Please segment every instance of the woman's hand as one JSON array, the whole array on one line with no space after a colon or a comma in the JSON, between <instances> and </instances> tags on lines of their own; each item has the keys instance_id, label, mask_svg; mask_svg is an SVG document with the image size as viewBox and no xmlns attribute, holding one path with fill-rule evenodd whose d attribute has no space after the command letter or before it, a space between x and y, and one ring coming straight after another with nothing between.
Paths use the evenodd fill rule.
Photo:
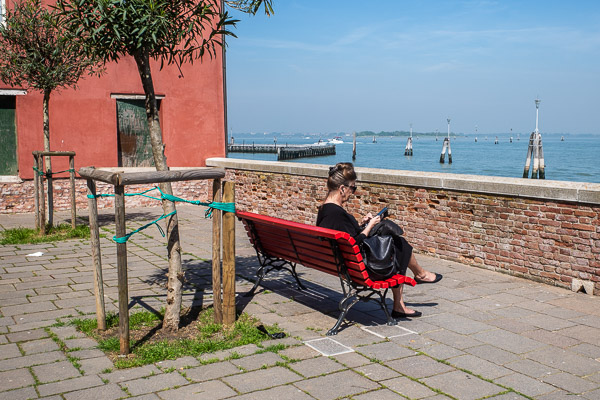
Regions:
<instances>
[{"instance_id":1,"label":"woman's hand","mask_svg":"<svg viewBox=\"0 0 600 400\"><path fill-rule=\"evenodd\" d=\"M369 219L365 228L362 232L365 236L368 236L373 227L380 222L381 222L381 216L377 215L378 216L372 217ZM371 216L370 212L366 217Z\"/></svg>"}]
</instances>

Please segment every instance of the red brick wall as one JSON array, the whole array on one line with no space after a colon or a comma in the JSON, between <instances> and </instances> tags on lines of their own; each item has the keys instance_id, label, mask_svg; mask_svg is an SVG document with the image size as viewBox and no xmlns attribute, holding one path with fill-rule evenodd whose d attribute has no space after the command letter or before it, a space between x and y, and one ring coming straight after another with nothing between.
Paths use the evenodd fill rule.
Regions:
<instances>
[{"instance_id":1,"label":"red brick wall","mask_svg":"<svg viewBox=\"0 0 600 400\"><path fill-rule=\"evenodd\" d=\"M391 218L403 227L407 238L417 251L468 264L499 270L569 288L572 278L593 281L596 289L600 291L600 206L554 201L545 201L497 195L490 195L359 182L356 194L346 208L358 218L362 213L379 211L384 205L389 207ZM318 206L326 196L325 179L321 178L237 170L228 170L227 179L236 181L236 208L314 225Z\"/></svg>"},{"instance_id":2,"label":"red brick wall","mask_svg":"<svg viewBox=\"0 0 600 400\"><path fill-rule=\"evenodd\" d=\"M34 195L35 191L32 179L21 183L0 183L0 214L25 213L35 213ZM205 181L172 182L174 195L187 199L205 201L209 200L209 186L212 192L212 186ZM68 179L55 179L54 184L54 211L71 210L71 187ZM85 179L76 179L75 184L76 188L76 206L78 215L83 211L87 216L87 185ZM154 206L162 204L158 201L140 196L126 196L126 207ZM114 194L114 186L97 181L97 194ZM126 193L138 193L156 186L150 184L127 186ZM98 198L98 208L114 208L113 198ZM160 198L160 193L156 191L148 194Z\"/></svg>"}]
</instances>

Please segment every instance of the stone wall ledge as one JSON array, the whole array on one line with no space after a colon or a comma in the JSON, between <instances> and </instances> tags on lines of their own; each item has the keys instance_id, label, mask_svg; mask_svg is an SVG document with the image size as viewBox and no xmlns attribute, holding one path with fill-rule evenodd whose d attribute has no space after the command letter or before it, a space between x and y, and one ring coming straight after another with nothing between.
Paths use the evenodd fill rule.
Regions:
<instances>
[{"instance_id":1,"label":"stone wall ledge","mask_svg":"<svg viewBox=\"0 0 600 400\"><path fill-rule=\"evenodd\" d=\"M370 183L455 191L516 197L547 201L552 200L595 205L600 205L600 184L592 183L529 179L428 172L380 169L370 168L356 168L359 181ZM249 160L229 158L210 158L205 161L207 166L259 172L295 175L323 178L327 178L329 165L288 162Z\"/></svg>"}]
</instances>

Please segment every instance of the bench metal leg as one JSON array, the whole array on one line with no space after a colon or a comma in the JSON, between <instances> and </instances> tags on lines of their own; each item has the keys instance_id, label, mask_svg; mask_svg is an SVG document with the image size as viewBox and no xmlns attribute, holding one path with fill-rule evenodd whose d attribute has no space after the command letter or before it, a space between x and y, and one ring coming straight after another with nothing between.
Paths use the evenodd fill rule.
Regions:
<instances>
[{"instance_id":1,"label":"bench metal leg","mask_svg":"<svg viewBox=\"0 0 600 400\"><path fill-rule=\"evenodd\" d=\"M277 258L267 257L258 252L257 253L258 259L260 266L256 273L257 279L252 289L243 296L248 297L253 295L265 276L273 269L280 271L280 270L284 269L291 273L297 283L300 290L306 290L306 287L302 284L296 271L296 264L282 259Z\"/></svg>"},{"instance_id":2,"label":"bench metal leg","mask_svg":"<svg viewBox=\"0 0 600 400\"><path fill-rule=\"evenodd\" d=\"M249 297L253 295L263 279L265 274L264 269L264 265L261 265L257 272L257 279L251 290L244 294L244 297Z\"/></svg>"},{"instance_id":3,"label":"bench metal leg","mask_svg":"<svg viewBox=\"0 0 600 400\"><path fill-rule=\"evenodd\" d=\"M397 325L397 321L393 318L392 317L389 311L385 302L385 300L387 293L388 289L386 289L383 293L383 295L381 292L377 292L380 298L379 303L385 314L387 319L387 325L390 326Z\"/></svg>"},{"instance_id":4,"label":"bench metal leg","mask_svg":"<svg viewBox=\"0 0 600 400\"><path fill-rule=\"evenodd\" d=\"M360 299L355 297L353 293L349 292L339 303L340 314L336 323L326 334L328 336L336 335L347 313L352 306L357 303Z\"/></svg>"},{"instance_id":5,"label":"bench metal leg","mask_svg":"<svg viewBox=\"0 0 600 400\"><path fill-rule=\"evenodd\" d=\"M306 290L306 288L301 282L296 271L296 265L294 264L292 264L292 274L296 280L297 284L298 284L299 290Z\"/></svg>"}]
</instances>

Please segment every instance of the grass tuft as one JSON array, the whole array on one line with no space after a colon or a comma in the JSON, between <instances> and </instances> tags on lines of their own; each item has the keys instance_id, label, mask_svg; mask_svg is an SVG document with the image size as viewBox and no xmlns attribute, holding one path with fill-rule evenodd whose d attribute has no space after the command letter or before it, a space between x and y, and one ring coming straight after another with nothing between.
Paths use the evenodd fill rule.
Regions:
<instances>
[{"instance_id":1,"label":"grass tuft","mask_svg":"<svg viewBox=\"0 0 600 400\"><path fill-rule=\"evenodd\" d=\"M271 339L257 329L261 322L243 312L233 326L229 327L214 323L214 313L212 308L202 309L194 323L195 327L193 335L183 338L138 341L131 339L130 346L131 354L126 358L117 358L120 348L119 336L102 337L97 330L97 324L96 319L75 319L70 322L77 327L77 329L94 338L98 341L98 348L108 354L114 361L115 368L129 368L187 356L199 357L199 355L229 349L248 344L258 344ZM153 328L160 325L164 314L164 309L157 313L143 311L130 314L130 330ZM118 326L118 315L110 312L107 316L107 328L110 329ZM281 345L267 347L264 351L273 351L286 347ZM276 331L278 327L266 327L268 331Z\"/></svg>"},{"instance_id":2,"label":"grass tuft","mask_svg":"<svg viewBox=\"0 0 600 400\"><path fill-rule=\"evenodd\" d=\"M88 225L79 225L74 229L72 229L70 224L63 224L56 226L47 225L47 235L40 235L36 229L26 228L21 227L8 229L0 232L0 244L3 245L30 244L35 244L39 243L60 241L68 239L88 239L90 236L90 231Z\"/></svg>"}]
</instances>

